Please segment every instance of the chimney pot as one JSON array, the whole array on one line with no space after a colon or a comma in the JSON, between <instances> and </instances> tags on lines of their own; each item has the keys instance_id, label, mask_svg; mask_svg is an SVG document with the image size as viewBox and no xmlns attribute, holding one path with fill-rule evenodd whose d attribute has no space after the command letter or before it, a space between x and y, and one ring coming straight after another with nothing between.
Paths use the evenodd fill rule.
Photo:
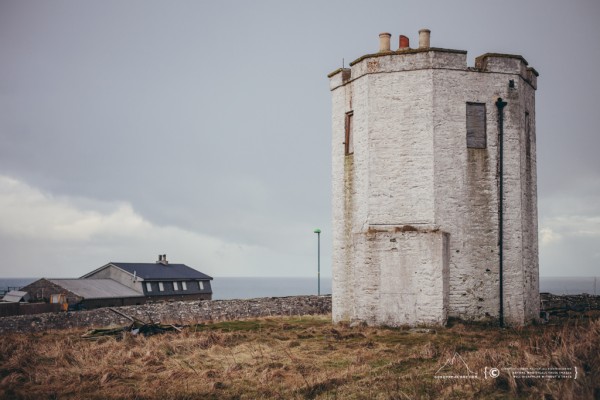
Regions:
<instances>
[{"instance_id":1,"label":"chimney pot","mask_svg":"<svg viewBox=\"0 0 600 400\"><path fill-rule=\"evenodd\" d=\"M389 33L385 33L385 32L379 34L380 42L380 47L379 52L387 52L391 51L390 48L390 42L391 34Z\"/></svg>"},{"instance_id":2,"label":"chimney pot","mask_svg":"<svg viewBox=\"0 0 600 400\"><path fill-rule=\"evenodd\" d=\"M400 35L399 38L399 50L406 49L410 48L409 39L408 37L404 35Z\"/></svg>"},{"instance_id":3,"label":"chimney pot","mask_svg":"<svg viewBox=\"0 0 600 400\"><path fill-rule=\"evenodd\" d=\"M430 35L431 31L428 29L423 29L419 30L419 48L429 48L430 46Z\"/></svg>"}]
</instances>

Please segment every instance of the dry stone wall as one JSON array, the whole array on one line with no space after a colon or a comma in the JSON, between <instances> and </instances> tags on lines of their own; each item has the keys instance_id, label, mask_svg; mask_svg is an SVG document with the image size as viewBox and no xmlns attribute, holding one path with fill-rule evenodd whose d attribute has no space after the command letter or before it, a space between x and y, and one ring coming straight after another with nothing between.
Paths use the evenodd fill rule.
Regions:
<instances>
[{"instance_id":1,"label":"dry stone wall","mask_svg":"<svg viewBox=\"0 0 600 400\"><path fill-rule=\"evenodd\" d=\"M325 315L331 313L331 296L297 296L295 297L264 298L245 300L235 300L176 302L153 303L144 305L119 307L116 309L128 315L147 321L167 323L184 324L274 316L315 315ZM73 328L95 328L127 325L131 321L105 308L87 311L52 313L6 317L0 317L0 333L16 332L27 333ZM547 293L541 293L541 309L546 318L566 317L592 315L600 310L600 296L582 295L570 295L560 296Z\"/></svg>"},{"instance_id":2,"label":"dry stone wall","mask_svg":"<svg viewBox=\"0 0 600 400\"><path fill-rule=\"evenodd\" d=\"M114 308L125 314L149 322L155 322L181 324L186 324L215 321L274 316L315 315L331 313L331 296L295 296L293 297L262 298L245 300L232 300L173 302L150 303L142 305L120 307ZM31 315L24 315L0 318L0 333L11 332L37 332L49 330L75 328L95 328L127 325L130 321L106 308L100 308L95 310Z\"/></svg>"},{"instance_id":3,"label":"dry stone wall","mask_svg":"<svg viewBox=\"0 0 600 400\"><path fill-rule=\"evenodd\" d=\"M557 316L560 317L569 316L575 313L583 313L600 310L600 296L595 296L586 294L578 295L556 295L548 293L543 293L540 295L541 301L541 309L542 315L546 314L545 317Z\"/></svg>"}]
</instances>

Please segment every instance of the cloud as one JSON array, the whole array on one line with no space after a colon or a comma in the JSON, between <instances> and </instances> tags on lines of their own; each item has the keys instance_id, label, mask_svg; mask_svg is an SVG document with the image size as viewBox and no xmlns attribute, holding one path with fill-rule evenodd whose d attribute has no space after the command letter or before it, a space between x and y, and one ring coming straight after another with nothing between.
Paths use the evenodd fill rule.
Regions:
<instances>
[{"instance_id":1,"label":"cloud","mask_svg":"<svg viewBox=\"0 0 600 400\"><path fill-rule=\"evenodd\" d=\"M540 275L574 276L572 275L589 276L597 275L598 267L597 244L600 240L600 180L594 177L573 179L571 190L559 192L548 196L540 197L540 228L539 232L540 246Z\"/></svg>"},{"instance_id":2,"label":"cloud","mask_svg":"<svg viewBox=\"0 0 600 400\"><path fill-rule=\"evenodd\" d=\"M553 243L559 242L562 237L561 236L561 235L553 231L552 229L548 228L543 228L541 229L540 230L540 242L541 246L547 246Z\"/></svg>"},{"instance_id":3,"label":"cloud","mask_svg":"<svg viewBox=\"0 0 600 400\"><path fill-rule=\"evenodd\" d=\"M0 248L6 258L12 259L11 265L21 265L25 259L29 265L19 273L3 271L7 276L48 276L46 266L52 266L53 275L78 276L109 261L140 261L151 262L160 253L168 253L175 257L171 262L181 262L194 266L209 274L230 275L253 275L265 261L279 260L273 265L282 265L285 255L269 250L265 247L229 242L208 235L171 226L159 226L151 223L135 211L132 205L126 202L100 202L95 200L53 196L12 178L0 174L0 234L3 238Z\"/></svg>"},{"instance_id":4,"label":"cloud","mask_svg":"<svg viewBox=\"0 0 600 400\"><path fill-rule=\"evenodd\" d=\"M541 242L542 245L549 245L560 241L563 237L576 238L582 238L586 237L593 238L600 238L600 217L594 216L571 215L569 216L562 216L547 218L543 221L543 226L540 230Z\"/></svg>"},{"instance_id":5,"label":"cloud","mask_svg":"<svg viewBox=\"0 0 600 400\"><path fill-rule=\"evenodd\" d=\"M104 212L93 210L80 209L75 205L75 201L65 197L59 198L42 192L14 179L0 175L0 232L5 234L24 238L57 241L85 242L104 234L110 234L122 237L145 231L152 228L151 224L135 213L130 204L124 203L105 204L103 208L110 207L110 212Z\"/></svg>"}]
</instances>

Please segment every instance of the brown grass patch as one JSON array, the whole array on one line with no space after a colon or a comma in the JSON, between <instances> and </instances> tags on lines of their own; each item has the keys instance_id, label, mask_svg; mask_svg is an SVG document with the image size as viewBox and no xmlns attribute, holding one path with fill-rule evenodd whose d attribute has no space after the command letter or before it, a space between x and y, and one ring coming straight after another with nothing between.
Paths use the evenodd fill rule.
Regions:
<instances>
[{"instance_id":1,"label":"brown grass patch","mask_svg":"<svg viewBox=\"0 0 600 400\"><path fill-rule=\"evenodd\" d=\"M93 341L81 339L82 330L75 330L34 334L5 334L0 339L0 397L10 399L216 399L307 398L372 399L453 398L457 399L502 398L568 399L591 398L600 394L600 320L566 320L561 324L511 329L459 324L432 332L390 328L352 327L344 324L332 325L327 316L297 318L283 317L217 323L187 328L183 332L147 337L125 335ZM484 379L484 367L578 367L578 379L517 379L505 374L495 379ZM459 353L470 369L478 374L478 379L434 379L435 372L455 353Z\"/></svg>"}]
</instances>

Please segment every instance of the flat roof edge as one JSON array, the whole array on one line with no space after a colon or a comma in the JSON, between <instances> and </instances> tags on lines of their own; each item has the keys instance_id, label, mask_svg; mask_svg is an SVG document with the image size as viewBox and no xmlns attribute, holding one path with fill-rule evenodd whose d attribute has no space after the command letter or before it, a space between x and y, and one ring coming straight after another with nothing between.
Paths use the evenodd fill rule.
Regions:
<instances>
[{"instance_id":1,"label":"flat roof edge","mask_svg":"<svg viewBox=\"0 0 600 400\"><path fill-rule=\"evenodd\" d=\"M386 56L393 55L399 55L412 54L423 53L432 51L437 52L441 52L461 54L467 54L467 50L460 50L440 48L432 47L427 47L429 48L406 49L395 51L382 52L369 54L364 55L351 62L349 65L352 66L368 58L373 58ZM333 71L336 73L332 73L332 76L339 71Z\"/></svg>"}]
</instances>

